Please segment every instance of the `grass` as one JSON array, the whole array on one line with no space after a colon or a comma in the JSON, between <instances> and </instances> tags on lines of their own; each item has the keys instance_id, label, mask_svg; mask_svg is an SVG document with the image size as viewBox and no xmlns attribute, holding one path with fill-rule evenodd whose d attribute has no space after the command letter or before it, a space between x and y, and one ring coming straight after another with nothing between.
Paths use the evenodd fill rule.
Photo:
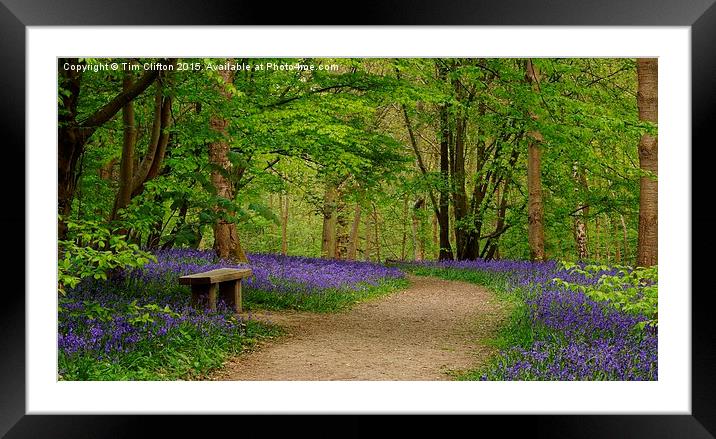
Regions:
<instances>
[{"instance_id":1,"label":"grass","mask_svg":"<svg viewBox=\"0 0 716 439\"><path fill-rule=\"evenodd\" d=\"M499 273L466 269L447 268L419 266L412 266L407 264L404 266L400 266L401 270L420 276L428 276L435 277L447 280L462 281L484 286L498 293L504 293L501 298L507 300L510 296L507 295L508 287L507 276L503 273Z\"/></svg>"},{"instance_id":2,"label":"grass","mask_svg":"<svg viewBox=\"0 0 716 439\"><path fill-rule=\"evenodd\" d=\"M206 378L211 371L221 368L225 360L254 346L259 339L274 338L283 335L282 328L252 320L243 320L240 328L228 331L215 324L197 325L188 321L170 329L166 334L145 337L132 346L129 351L104 354L101 349L82 350L69 354L60 349L58 359L58 370L62 371L58 379L68 381L121 381L200 380ZM348 308L357 303L386 295L409 285L408 279L385 279L377 285L363 284L356 289L326 290L309 293L287 293L265 292L248 288L244 291L243 304L246 310L277 310L288 309L317 312L336 312ZM190 295L189 287L176 283L172 278L165 281L146 282L134 281L117 284L108 281L103 288L106 294L117 294L117 299L107 298L102 304L97 303L94 311L86 304L76 315L92 318L88 322L95 321L103 315L109 318L113 316L131 316L124 302L136 297L142 304L166 302L174 306L185 302ZM80 323L77 332L86 334L90 323ZM222 318L227 321L234 318L229 310ZM155 319L162 311L157 311L149 314ZM73 314L65 312L66 319Z\"/></svg>"},{"instance_id":3,"label":"grass","mask_svg":"<svg viewBox=\"0 0 716 439\"><path fill-rule=\"evenodd\" d=\"M280 310L287 309L316 312L335 312L350 308L354 304L389 294L397 290L407 288L410 282L405 279L387 279L382 281L377 285L360 285L357 290L345 289L332 289L309 293L278 293L247 289L244 294L243 301L244 308L248 310Z\"/></svg>"},{"instance_id":4,"label":"grass","mask_svg":"<svg viewBox=\"0 0 716 439\"><path fill-rule=\"evenodd\" d=\"M527 349L537 340L544 339L550 337L559 335L554 331L552 331L542 325L535 324L531 318L526 304L519 300L510 300L514 305L506 323L497 334L495 338L487 340L487 344L494 347L500 351L515 347ZM470 381L481 380L481 378L486 372L498 369L497 366L505 359L499 356L495 356L479 367L460 372L454 375L454 378L459 381Z\"/></svg>"},{"instance_id":5,"label":"grass","mask_svg":"<svg viewBox=\"0 0 716 439\"><path fill-rule=\"evenodd\" d=\"M192 324L183 324L165 336L149 338L139 342L133 351L104 360L98 360L96 352L91 351L69 356L60 351L58 362L59 369L65 373L58 379L72 381L96 380L111 381L135 380L140 381L180 380L195 380L205 378L209 372L222 366L225 360L251 347L261 338L271 338L281 335L282 331L277 327L265 325L255 321L246 321L244 329L241 333L229 333L211 329L208 335Z\"/></svg>"}]
</instances>

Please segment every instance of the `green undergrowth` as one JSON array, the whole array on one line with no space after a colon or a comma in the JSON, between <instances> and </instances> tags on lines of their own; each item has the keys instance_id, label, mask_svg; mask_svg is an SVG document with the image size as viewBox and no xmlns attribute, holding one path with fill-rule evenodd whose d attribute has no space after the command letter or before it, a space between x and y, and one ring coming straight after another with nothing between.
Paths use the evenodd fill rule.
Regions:
<instances>
[{"instance_id":1,"label":"green undergrowth","mask_svg":"<svg viewBox=\"0 0 716 439\"><path fill-rule=\"evenodd\" d=\"M545 340L559 335L556 332L536 323L531 319L528 307L523 301L518 300L511 301L514 305L508 317L505 325L500 329L495 338L489 340L485 343L499 351L517 347L525 349L529 349L536 340ZM484 364L476 368L463 371L454 375L454 379L461 381L478 381L488 371L499 370L500 362L504 362L504 358L500 356L493 356Z\"/></svg>"},{"instance_id":2,"label":"green undergrowth","mask_svg":"<svg viewBox=\"0 0 716 439\"><path fill-rule=\"evenodd\" d=\"M508 293L508 287L507 276L503 273L499 273L469 269L446 268L434 267L407 267L400 266L402 270L418 276L426 276L435 277L447 280L462 281L475 284L486 287L497 293L504 300L509 300L512 295Z\"/></svg>"},{"instance_id":3,"label":"green undergrowth","mask_svg":"<svg viewBox=\"0 0 716 439\"><path fill-rule=\"evenodd\" d=\"M225 332L217 330L202 334L198 327L187 323L183 324L166 336L149 338L138 343L132 351L104 360L98 360L96 352L92 351L76 355L67 356L60 350L58 361L59 368L64 373L57 378L64 381L96 380L101 381L123 381L202 380L211 372L221 367L226 359L253 347L258 340L277 337L284 333L280 328L248 319L242 332Z\"/></svg>"},{"instance_id":4,"label":"green undergrowth","mask_svg":"<svg viewBox=\"0 0 716 439\"><path fill-rule=\"evenodd\" d=\"M267 292L259 290L247 289L243 297L243 305L246 310L283 310L287 309L316 312L335 312L347 309L357 303L384 296L401 289L407 288L409 284L408 279L389 279L381 281L378 285L361 285L357 290L333 289L307 293L287 293Z\"/></svg>"}]
</instances>

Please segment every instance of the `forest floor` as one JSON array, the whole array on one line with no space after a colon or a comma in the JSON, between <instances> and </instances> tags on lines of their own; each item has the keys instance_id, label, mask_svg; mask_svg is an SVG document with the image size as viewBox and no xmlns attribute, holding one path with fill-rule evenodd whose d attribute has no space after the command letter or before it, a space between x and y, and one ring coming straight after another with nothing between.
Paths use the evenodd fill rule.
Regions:
<instances>
[{"instance_id":1,"label":"forest floor","mask_svg":"<svg viewBox=\"0 0 716 439\"><path fill-rule=\"evenodd\" d=\"M494 292L473 284L426 277L409 276L410 287L391 295L357 304L348 310L333 314L290 311L254 312L251 317L282 326L287 334L276 339L260 342L250 351L233 358L207 379L213 380L306 381L353 380L405 380L418 381L449 380L454 374L480 366L496 350L488 342L497 332L509 313L509 304L498 300Z\"/></svg>"}]
</instances>

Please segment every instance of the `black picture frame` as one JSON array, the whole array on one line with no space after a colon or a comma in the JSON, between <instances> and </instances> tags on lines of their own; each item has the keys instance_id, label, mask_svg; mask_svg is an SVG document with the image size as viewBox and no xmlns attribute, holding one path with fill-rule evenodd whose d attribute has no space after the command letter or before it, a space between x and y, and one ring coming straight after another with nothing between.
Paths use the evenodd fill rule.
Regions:
<instances>
[{"instance_id":1,"label":"black picture frame","mask_svg":"<svg viewBox=\"0 0 716 439\"><path fill-rule=\"evenodd\" d=\"M3 186L6 205L17 206L13 209L0 209L0 222L5 230L27 230L25 220L25 192L16 190L17 182L25 180L25 116L25 89L31 85L25 82L25 32L27 26L124 25L235 25L331 23L335 25L537 25L580 26L689 26L692 38L692 146L692 150L714 148L710 128L716 125L713 111L716 101L716 0L604 0L540 0L450 1L434 2L408 0L346 4L351 13L339 13L335 3L322 8L318 3L287 3L228 1L125 0L121 2L89 0L0 0L0 100L3 116L0 121L5 156L15 164L2 172ZM2 292L0 334L0 433L8 438L43 437L59 438L144 436L151 434L148 424L162 427L162 437L199 428L207 433L223 424L241 435L269 434L279 428L288 428L296 434L307 430L314 436L370 436L375 431L367 417L353 415L334 418L341 426L342 433L323 427L317 432L315 417L282 416L285 421L239 419L235 416L212 416L210 420L193 416L101 415L25 415L25 300L14 285ZM471 433L495 431L527 437L716 438L716 332L711 324L709 289L692 293L692 415L542 415L458 417L450 420L438 419L444 436L450 436L454 429L468 427ZM436 421L429 417L394 417L402 433L423 432ZM24 243L15 243L13 254L15 273L26 273ZM317 14L321 9L330 12L322 20Z\"/></svg>"}]
</instances>

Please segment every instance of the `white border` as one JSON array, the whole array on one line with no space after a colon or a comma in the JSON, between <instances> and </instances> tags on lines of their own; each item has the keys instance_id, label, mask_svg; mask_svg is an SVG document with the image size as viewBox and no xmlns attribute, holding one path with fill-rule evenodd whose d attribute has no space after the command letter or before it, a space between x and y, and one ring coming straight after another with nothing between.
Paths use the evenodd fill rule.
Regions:
<instances>
[{"instance_id":1,"label":"white border","mask_svg":"<svg viewBox=\"0 0 716 439\"><path fill-rule=\"evenodd\" d=\"M265 27L27 27L27 35L27 219L27 413L549 413L691 413L690 256L690 154L690 28L570 27L361 27L297 28ZM660 122L659 131L661 150L659 175L660 233L660 325L658 382L162 382L56 382L56 257L56 56L103 57L107 56L288 57L311 56L338 57L433 57L437 56L488 57L659 57Z\"/></svg>"}]
</instances>

